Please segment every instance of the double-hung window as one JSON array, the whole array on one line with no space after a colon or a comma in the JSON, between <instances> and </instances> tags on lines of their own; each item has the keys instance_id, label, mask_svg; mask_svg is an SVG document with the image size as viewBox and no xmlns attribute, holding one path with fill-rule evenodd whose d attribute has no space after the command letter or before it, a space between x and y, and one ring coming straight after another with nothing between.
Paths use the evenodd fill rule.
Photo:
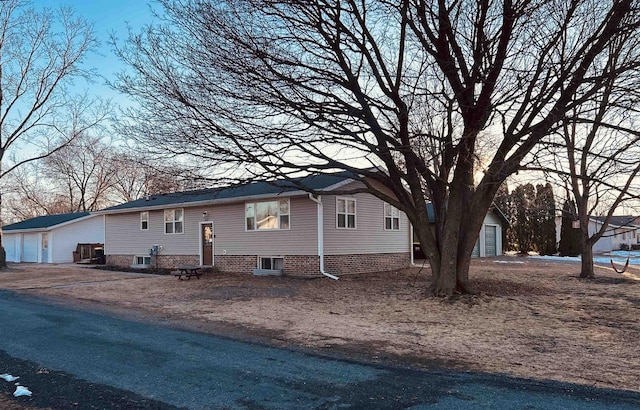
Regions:
<instances>
[{"instance_id":1,"label":"double-hung window","mask_svg":"<svg viewBox=\"0 0 640 410\"><path fill-rule=\"evenodd\" d=\"M183 209L173 209L164 211L165 231L166 234L179 234L183 233L184 215Z\"/></svg>"},{"instance_id":2,"label":"double-hung window","mask_svg":"<svg viewBox=\"0 0 640 410\"><path fill-rule=\"evenodd\" d=\"M384 230L400 230L400 223L399 210L393 206L387 203L384 203Z\"/></svg>"},{"instance_id":3,"label":"double-hung window","mask_svg":"<svg viewBox=\"0 0 640 410\"><path fill-rule=\"evenodd\" d=\"M288 198L279 200L256 202L250 202L245 204L245 226L247 231L260 230L281 230L290 228L290 203Z\"/></svg>"},{"instance_id":4,"label":"double-hung window","mask_svg":"<svg viewBox=\"0 0 640 410\"><path fill-rule=\"evenodd\" d=\"M148 230L149 228L149 212L147 211L145 211L140 213L140 229L143 230Z\"/></svg>"},{"instance_id":5,"label":"double-hung window","mask_svg":"<svg viewBox=\"0 0 640 410\"><path fill-rule=\"evenodd\" d=\"M342 198L338 197L336 200L336 206L337 228L346 229L356 229L356 200L351 198Z\"/></svg>"}]
</instances>

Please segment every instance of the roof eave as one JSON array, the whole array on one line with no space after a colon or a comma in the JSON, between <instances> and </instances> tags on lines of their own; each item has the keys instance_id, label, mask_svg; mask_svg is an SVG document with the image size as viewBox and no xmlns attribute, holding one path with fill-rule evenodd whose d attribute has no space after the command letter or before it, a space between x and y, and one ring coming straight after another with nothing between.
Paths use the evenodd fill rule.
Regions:
<instances>
[{"instance_id":1,"label":"roof eave","mask_svg":"<svg viewBox=\"0 0 640 410\"><path fill-rule=\"evenodd\" d=\"M82 217L73 219L57 224L44 227L31 228L17 229L9 229L3 228L2 231L4 233L28 233L48 231L85 220L96 216L92 213Z\"/></svg>"},{"instance_id":2,"label":"roof eave","mask_svg":"<svg viewBox=\"0 0 640 410\"><path fill-rule=\"evenodd\" d=\"M278 197L290 197L307 195L306 191L299 190L293 191L279 193L263 194L229 198L195 201L170 203L158 205L144 206L140 206L110 210L103 210L92 212L93 215L101 215L118 214L141 211L154 210L159 210L171 208L180 208L195 207L207 205L215 205L244 202L250 200L264 199Z\"/></svg>"}]
</instances>

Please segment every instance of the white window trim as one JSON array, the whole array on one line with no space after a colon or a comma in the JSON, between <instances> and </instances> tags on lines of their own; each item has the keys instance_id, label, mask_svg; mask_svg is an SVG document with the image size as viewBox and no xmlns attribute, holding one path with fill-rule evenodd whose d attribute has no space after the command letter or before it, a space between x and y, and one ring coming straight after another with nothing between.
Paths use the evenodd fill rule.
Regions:
<instances>
[{"instance_id":1,"label":"white window trim","mask_svg":"<svg viewBox=\"0 0 640 410\"><path fill-rule=\"evenodd\" d=\"M164 235L179 235L184 234L185 230L185 215L184 208L172 208L170 209L164 209L163 216ZM168 222L170 221L166 221L166 215L165 217L167 211L172 211L173 213L173 218L174 218L171 222L173 223L173 230L174 232L168 233L166 227ZM182 231L180 232L175 232L175 224L177 222L182 222ZM180 221L175 220L175 215L175 211L179 211L178 210L182 212L182 220Z\"/></svg>"},{"instance_id":2,"label":"white window trim","mask_svg":"<svg viewBox=\"0 0 640 410\"><path fill-rule=\"evenodd\" d=\"M135 255L134 254L133 259L132 267L146 268L151 267L151 256L149 255ZM138 258L143 258L143 262L145 258L149 258L149 264L138 264L137 261Z\"/></svg>"},{"instance_id":3,"label":"white window trim","mask_svg":"<svg viewBox=\"0 0 640 410\"><path fill-rule=\"evenodd\" d=\"M401 230L400 219L400 211L394 206L385 202L383 205L383 225L384 231L397 232ZM396 229L393 228L393 222L394 218L398 220L398 228ZM388 229L386 222L387 218L391 219L391 228ZM391 216L386 216L386 211L387 205L391 210ZM394 217L394 210L396 215Z\"/></svg>"},{"instance_id":4,"label":"white window trim","mask_svg":"<svg viewBox=\"0 0 640 410\"><path fill-rule=\"evenodd\" d=\"M277 259L282 259L283 263L283 270L284 268L284 256L258 256L257 259L257 269L264 269L261 263L263 259L272 259L270 260ZM273 261L271 270L279 270L273 268Z\"/></svg>"},{"instance_id":5,"label":"white window trim","mask_svg":"<svg viewBox=\"0 0 640 410\"><path fill-rule=\"evenodd\" d=\"M144 211L140 212L140 230L145 231L149 230L149 211ZM147 228L143 228L142 223L144 222L143 217L143 215L146 215Z\"/></svg>"},{"instance_id":6,"label":"white window trim","mask_svg":"<svg viewBox=\"0 0 640 410\"><path fill-rule=\"evenodd\" d=\"M357 202L356 198L350 197L336 197L336 203L335 201L336 209L335 217L336 221L336 229L343 230L357 230ZM354 227L348 227L348 215L352 215L347 211L348 207L345 201L345 227L340 227L338 223L339 218L338 217L339 214L338 209L338 200L352 201L354 204L354 208L355 212L353 213L354 217Z\"/></svg>"},{"instance_id":7,"label":"white window trim","mask_svg":"<svg viewBox=\"0 0 640 410\"><path fill-rule=\"evenodd\" d=\"M256 201L249 201L244 203L244 208L245 212L244 219L244 226L245 232L263 232L286 231L291 230L292 221L291 214L291 202L289 198L279 198L277 199L264 200ZM289 224L288 228L284 228L258 229L256 221L257 204L262 203L270 202L274 202L278 203L278 217L278 226L280 226L280 217L281 217L279 205L280 201L287 201L288 205L289 213L284 215L289 215ZM254 214L253 218L254 220L254 229L247 229L247 221L246 210L247 204L253 204Z\"/></svg>"}]
</instances>

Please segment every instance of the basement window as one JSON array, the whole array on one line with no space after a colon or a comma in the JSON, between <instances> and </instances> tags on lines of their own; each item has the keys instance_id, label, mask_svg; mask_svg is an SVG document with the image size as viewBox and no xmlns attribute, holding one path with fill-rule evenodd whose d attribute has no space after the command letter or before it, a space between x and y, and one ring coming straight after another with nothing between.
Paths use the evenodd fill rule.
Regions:
<instances>
[{"instance_id":1,"label":"basement window","mask_svg":"<svg viewBox=\"0 0 640 410\"><path fill-rule=\"evenodd\" d=\"M145 256L135 255L133 259L133 263L132 267L137 268L147 268L151 266L151 257L149 256Z\"/></svg>"},{"instance_id":2,"label":"basement window","mask_svg":"<svg viewBox=\"0 0 640 410\"><path fill-rule=\"evenodd\" d=\"M259 267L262 269L277 270L282 270L283 268L283 258L281 257L260 257L259 263Z\"/></svg>"}]
</instances>

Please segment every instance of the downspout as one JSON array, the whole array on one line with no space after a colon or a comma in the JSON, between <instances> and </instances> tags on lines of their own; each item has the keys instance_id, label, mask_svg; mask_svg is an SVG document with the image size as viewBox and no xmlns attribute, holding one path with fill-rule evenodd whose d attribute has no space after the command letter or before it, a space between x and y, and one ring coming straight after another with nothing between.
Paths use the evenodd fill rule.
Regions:
<instances>
[{"instance_id":1,"label":"downspout","mask_svg":"<svg viewBox=\"0 0 640 410\"><path fill-rule=\"evenodd\" d=\"M323 226L323 204L319 195L316 199L311 193L308 193L310 199L317 204L317 239L318 245L319 265L321 274L335 280L340 278L325 271L324 266L324 250L323 245L324 241Z\"/></svg>"},{"instance_id":2,"label":"downspout","mask_svg":"<svg viewBox=\"0 0 640 410\"><path fill-rule=\"evenodd\" d=\"M106 250L107 252L106 243L107 223L106 214L102 214L103 220L103 236L102 240L103 246L103 260L106 265L106 257L107 255Z\"/></svg>"},{"instance_id":3,"label":"downspout","mask_svg":"<svg viewBox=\"0 0 640 410\"><path fill-rule=\"evenodd\" d=\"M409 236L410 263L412 267L415 263L414 258L414 231L413 224L410 224L410 228L409 232L410 238Z\"/></svg>"}]
</instances>

